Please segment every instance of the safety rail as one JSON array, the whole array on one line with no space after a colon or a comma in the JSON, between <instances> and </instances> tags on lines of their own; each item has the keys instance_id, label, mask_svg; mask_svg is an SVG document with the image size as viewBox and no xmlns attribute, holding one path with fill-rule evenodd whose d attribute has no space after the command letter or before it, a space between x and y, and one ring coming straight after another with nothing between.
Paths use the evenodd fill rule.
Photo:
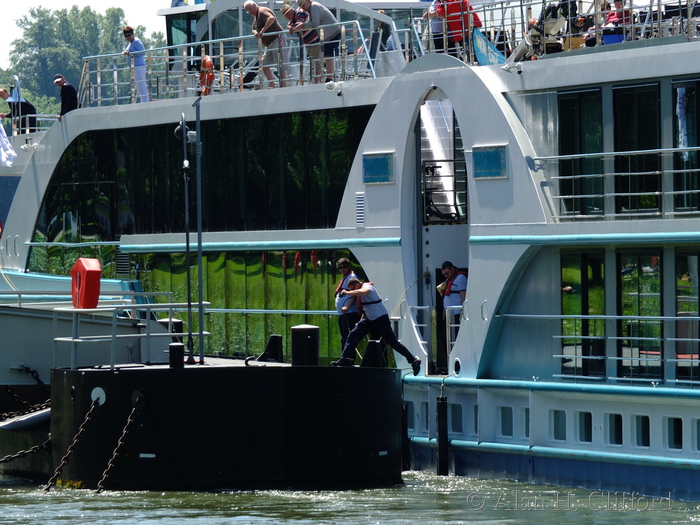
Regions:
<instances>
[{"instance_id":1,"label":"safety rail","mask_svg":"<svg viewBox=\"0 0 700 525\"><path fill-rule=\"evenodd\" d=\"M54 290L49 291L33 290L22 291L18 290L6 290L0 292L0 305L4 306L31 307L35 308L40 304L42 308L46 308L53 304L58 304L72 301L72 292L67 290L62 292ZM131 297L131 308L140 307L143 303L136 301L142 299L148 302L152 299L159 297L165 297L170 303L172 300L173 292L148 292L126 291L110 291L106 292L101 292L98 296L99 303L107 305L123 304L125 299ZM33 302L28 302L30 298Z\"/></svg>"},{"instance_id":2,"label":"safety rail","mask_svg":"<svg viewBox=\"0 0 700 525\"><path fill-rule=\"evenodd\" d=\"M61 307L53 309L54 337L53 362L57 362L58 343L71 343L71 349L70 368L76 370L78 347L82 344L89 344L110 343L110 369L115 369L116 342L120 339L144 339L146 343L144 362L151 362L151 340L158 338L164 338L183 337L191 334L183 332L177 332L173 330L173 312L188 311L192 305L185 303L162 303L158 304L126 304L84 309ZM80 329L81 317L88 315L101 315L111 318L111 333L104 335L82 335ZM136 309L147 312L146 320L150 320L154 312L168 312L167 320L171 320L167 331L154 333L152 331L153 322L147 322L131 317L131 312ZM57 336L59 315L71 315L72 321L72 336ZM137 323L145 328L146 333L137 333L117 334L118 324L127 322ZM207 336L212 335L208 332L202 330L201 335ZM209 302L202 302L205 308L209 306Z\"/></svg>"},{"instance_id":3,"label":"safety rail","mask_svg":"<svg viewBox=\"0 0 700 525\"><path fill-rule=\"evenodd\" d=\"M210 308L206 311L209 313L229 313L245 315L262 314L272 314L284 316L301 315L319 315L334 316L338 315L336 310L303 310L281 309L259 309L245 308L241 309L219 308Z\"/></svg>"},{"instance_id":4,"label":"safety rail","mask_svg":"<svg viewBox=\"0 0 700 525\"><path fill-rule=\"evenodd\" d=\"M23 135L28 133L45 132L58 120L58 115L54 114L29 114L12 117L11 120L11 128L13 136ZM35 119L36 121L35 125L31 125L28 119Z\"/></svg>"},{"instance_id":5,"label":"safety rail","mask_svg":"<svg viewBox=\"0 0 700 525\"><path fill-rule=\"evenodd\" d=\"M680 147L644 150L589 153L585 154L536 157L535 162L545 170L545 175L551 182L549 189L557 210L553 217L562 221L611 219L620 218L666 216L673 218L686 215L696 215L700 213L700 190L690 181L699 174L699 170L685 167L686 162L675 163L675 159L680 156L700 152L700 147ZM658 169L636 171L615 169L618 164L633 165L637 159L640 166L656 165ZM619 191L628 188L637 191ZM582 167L587 162L587 168Z\"/></svg>"},{"instance_id":6,"label":"safety rail","mask_svg":"<svg viewBox=\"0 0 700 525\"><path fill-rule=\"evenodd\" d=\"M209 93L226 93L251 89L263 89L269 86L269 81L258 74L265 49L260 39L252 35L204 41L193 44L171 46L147 50L145 56L147 81L151 100L178 98ZM132 57L125 59L122 53L85 57L79 90L79 98L83 107L128 104L135 103L138 98ZM318 28L321 35L335 27L340 27L340 54L335 60L334 80L339 81L376 77L375 58L370 56L365 44L369 42L357 21L349 21ZM286 32L276 33L282 38L283 44L278 63L273 68L275 75L274 82L282 87L314 82L313 65L297 37L292 37ZM211 59L213 68L203 70L202 63L205 55Z\"/></svg>"},{"instance_id":7,"label":"safety rail","mask_svg":"<svg viewBox=\"0 0 700 525\"><path fill-rule=\"evenodd\" d=\"M504 60L515 61L586 47L584 40L606 45L606 34L612 30L605 22L609 12L603 10L602 0L595 0L585 12L583 4L574 0L546 3L536 0L508 0L480 4L473 9L483 23L477 32L471 16L460 30L466 42L474 35L482 35L479 45L470 45L456 50L434 45L434 33L428 20L412 15L407 29L399 31L392 27L392 46L382 47L377 41L378 31L362 27L358 20L340 22L340 54L335 60L334 81L342 82L397 74L405 63L423 54L449 52L471 64L479 63L474 49L489 43ZM258 74L263 50L260 40L251 34L151 49L145 52L145 67L150 100L178 98L206 93L225 93L268 87L268 81ZM624 23L615 28L617 41L683 36L689 39L697 38L700 9L695 0L681 6L676 0L657 0L638 5L632 0L625 7ZM127 58L120 54L85 57L79 89L79 99L83 107L130 104L138 100L132 55ZM290 36L286 31L281 34L284 41L282 56L289 55L275 66L275 82L288 86L314 82L313 63L307 58L297 36ZM203 71L201 66L204 55L212 59L213 67ZM332 29L335 25L320 27L321 34ZM448 28L447 21L443 21L442 38ZM451 15L462 19L464 12ZM582 25L587 20L592 26Z\"/></svg>"},{"instance_id":8,"label":"safety rail","mask_svg":"<svg viewBox=\"0 0 700 525\"><path fill-rule=\"evenodd\" d=\"M684 316L586 315L558 315L502 313L498 317L509 320L530 322L563 323L567 321L604 321L604 334L594 333L556 333L552 338L561 342L558 346L561 350L551 355L553 361L560 363L561 373L552 374L555 378L565 379L599 381L612 380L630 382L656 383L660 382L700 384L700 337L684 337L686 330L681 329L689 323L695 323L700 327L700 316ZM607 341L614 341L612 348L607 345ZM665 363L673 365L664 370Z\"/></svg>"}]
</instances>

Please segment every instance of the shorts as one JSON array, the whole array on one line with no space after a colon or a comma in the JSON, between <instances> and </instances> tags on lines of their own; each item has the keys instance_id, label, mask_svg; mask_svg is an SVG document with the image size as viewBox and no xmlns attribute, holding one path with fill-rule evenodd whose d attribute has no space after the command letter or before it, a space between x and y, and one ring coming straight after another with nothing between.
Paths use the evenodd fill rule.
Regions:
<instances>
[{"instance_id":1,"label":"shorts","mask_svg":"<svg viewBox=\"0 0 700 525\"><path fill-rule=\"evenodd\" d=\"M332 57L339 56L339 46L340 42L338 40L334 40L329 42L324 42L323 47L324 57L328 58Z\"/></svg>"}]
</instances>

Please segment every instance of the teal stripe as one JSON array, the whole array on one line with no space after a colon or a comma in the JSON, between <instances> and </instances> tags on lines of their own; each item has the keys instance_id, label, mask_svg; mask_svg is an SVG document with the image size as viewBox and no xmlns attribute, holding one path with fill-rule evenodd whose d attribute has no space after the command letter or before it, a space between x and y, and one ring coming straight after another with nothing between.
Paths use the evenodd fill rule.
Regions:
<instances>
[{"instance_id":1,"label":"teal stripe","mask_svg":"<svg viewBox=\"0 0 700 525\"><path fill-rule=\"evenodd\" d=\"M452 377L444 378L406 375L403 380L407 384L418 384L436 386L444 385L448 387L481 388L512 390L540 391L593 394L618 396L624 395L666 398L681 398L700 399L700 390L695 390L680 388L627 386L623 385L580 384L566 383L483 379L472 379Z\"/></svg>"},{"instance_id":2,"label":"teal stripe","mask_svg":"<svg viewBox=\"0 0 700 525\"><path fill-rule=\"evenodd\" d=\"M490 443L461 440L450 440L449 444L451 448L476 452L481 452L515 454L530 456L556 458L570 460L574 459L578 460L637 465L648 467L667 467L689 469L700 469L700 460L690 459L686 457L667 457L596 451L592 451L554 447L531 446L505 443ZM432 448L437 448L437 442L436 438L410 437L411 444Z\"/></svg>"},{"instance_id":3,"label":"teal stripe","mask_svg":"<svg viewBox=\"0 0 700 525\"><path fill-rule=\"evenodd\" d=\"M652 232L630 233L598 234L563 235L519 235L487 236L473 236L469 238L469 243L473 245L511 245L515 244L526 245L577 245L600 244L629 244L652 243L687 242L700 242L700 232L693 231L691 232Z\"/></svg>"},{"instance_id":4,"label":"teal stripe","mask_svg":"<svg viewBox=\"0 0 700 525\"><path fill-rule=\"evenodd\" d=\"M401 237L389 237L387 238L363 238L304 240L295 240L285 241L281 240L263 241L217 242L205 242L201 245L204 252L227 252L250 251L322 249L365 247L396 247L401 245ZM120 246L120 251L126 253L177 253L185 251L185 242L179 243L126 244ZM196 243L190 242L190 250L196 250Z\"/></svg>"}]
</instances>

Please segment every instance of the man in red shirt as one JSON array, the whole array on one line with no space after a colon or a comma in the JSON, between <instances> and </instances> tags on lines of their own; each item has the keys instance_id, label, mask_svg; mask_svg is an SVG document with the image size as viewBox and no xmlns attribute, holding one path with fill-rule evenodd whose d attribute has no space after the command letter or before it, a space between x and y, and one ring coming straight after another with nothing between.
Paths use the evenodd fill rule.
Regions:
<instances>
[{"instance_id":1,"label":"man in red shirt","mask_svg":"<svg viewBox=\"0 0 700 525\"><path fill-rule=\"evenodd\" d=\"M447 0L438 4L436 10L439 16L446 20L449 51L452 56L458 57L459 49L459 42L465 41L464 49L465 57L469 47L470 35L469 31L471 27L481 27L482 23L478 15L473 9L468 0Z\"/></svg>"}]
</instances>

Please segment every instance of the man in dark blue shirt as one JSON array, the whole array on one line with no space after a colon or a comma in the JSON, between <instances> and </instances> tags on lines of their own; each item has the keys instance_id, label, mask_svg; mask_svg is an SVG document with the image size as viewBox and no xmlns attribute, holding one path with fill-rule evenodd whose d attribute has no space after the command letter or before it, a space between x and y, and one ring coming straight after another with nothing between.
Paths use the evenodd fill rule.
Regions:
<instances>
[{"instance_id":1,"label":"man in dark blue shirt","mask_svg":"<svg viewBox=\"0 0 700 525\"><path fill-rule=\"evenodd\" d=\"M54 83L61 88L61 108L58 120L62 121L62 116L71 111L78 108L78 101L77 92L74 86L67 82L65 78L60 74L56 74L54 77Z\"/></svg>"}]
</instances>

